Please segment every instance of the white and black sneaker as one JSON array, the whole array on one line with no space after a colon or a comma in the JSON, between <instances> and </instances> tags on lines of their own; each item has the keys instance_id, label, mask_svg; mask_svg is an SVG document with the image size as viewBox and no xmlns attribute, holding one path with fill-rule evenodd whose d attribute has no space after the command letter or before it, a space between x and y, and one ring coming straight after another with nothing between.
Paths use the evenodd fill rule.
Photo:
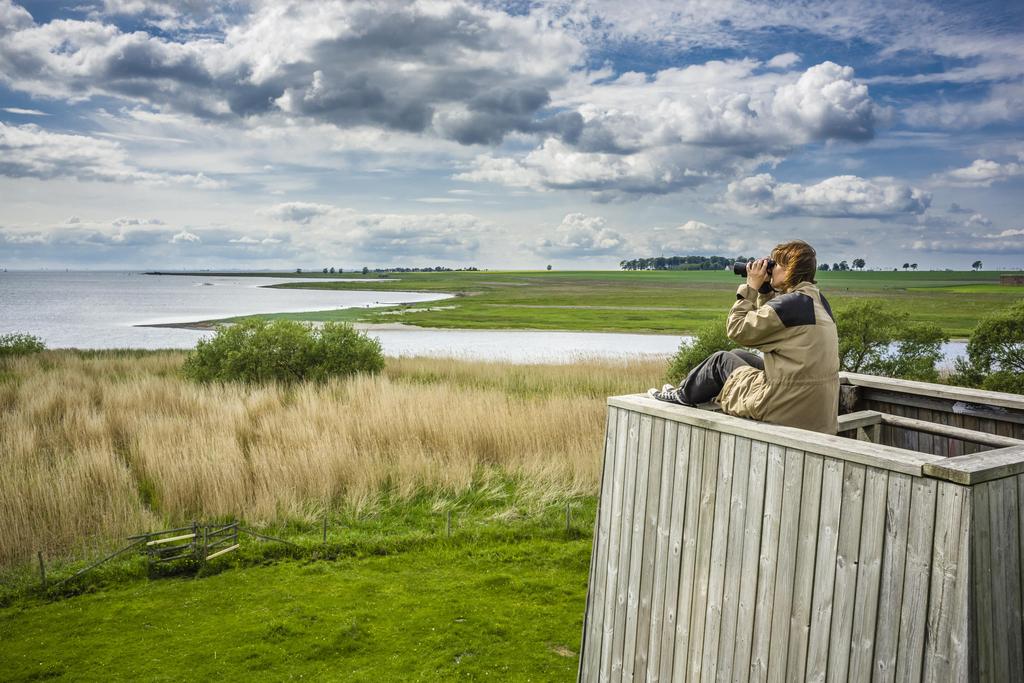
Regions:
<instances>
[{"instance_id":1,"label":"white and black sneaker","mask_svg":"<svg viewBox=\"0 0 1024 683\"><path fill-rule=\"evenodd\" d=\"M687 405L682 401L677 387L671 384L666 384L660 389L652 388L647 391L648 395L658 400L678 404Z\"/></svg>"}]
</instances>

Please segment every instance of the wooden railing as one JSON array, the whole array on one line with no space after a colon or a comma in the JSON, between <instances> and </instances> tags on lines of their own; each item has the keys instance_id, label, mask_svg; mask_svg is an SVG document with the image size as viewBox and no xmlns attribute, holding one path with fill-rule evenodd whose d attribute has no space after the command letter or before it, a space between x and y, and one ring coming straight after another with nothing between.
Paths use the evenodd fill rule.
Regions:
<instances>
[{"instance_id":1,"label":"wooden railing","mask_svg":"<svg viewBox=\"0 0 1024 683\"><path fill-rule=\"evenodd\" d=\"M985 405L977 394L915 383L906 394L879 378L845 377L875 413L846 416L846 424L862 430L866 440L819 434L631 396L609 398L604 459L579 672L580 680L1024 680L1024 554L1024 448L1003 424L1013 424L1024 401L1002 393ZM938 438L974 438L978 451L951 457L878 443L883 429L906 428ZM945 426L972 432L968 434L897 420L881 407L926 399L941 401L924 409L979 420ZM990 420L997 438L977 436ZM936 424L917 415L896 417Z\"/></svg>"}]
</instances>

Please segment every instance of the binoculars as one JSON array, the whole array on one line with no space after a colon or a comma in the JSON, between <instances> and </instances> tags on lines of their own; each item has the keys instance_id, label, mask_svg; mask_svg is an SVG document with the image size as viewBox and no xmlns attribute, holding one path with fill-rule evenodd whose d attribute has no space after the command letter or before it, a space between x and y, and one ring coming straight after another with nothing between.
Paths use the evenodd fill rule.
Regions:
<instances>
[{"instance_id":1,"label":"binoculars","mask_svg":"<svg viewBox=\"0 0 1024 683\"><path fill-rule=\"evenodd\" d=\"M735 275L743 277L747 276L748 265L754 261L752 260L749 262L737 262L733 264L732 269ZM775 263L772 259L767 259L767 274L770 276Z\"/></svg>"}]
</instances>

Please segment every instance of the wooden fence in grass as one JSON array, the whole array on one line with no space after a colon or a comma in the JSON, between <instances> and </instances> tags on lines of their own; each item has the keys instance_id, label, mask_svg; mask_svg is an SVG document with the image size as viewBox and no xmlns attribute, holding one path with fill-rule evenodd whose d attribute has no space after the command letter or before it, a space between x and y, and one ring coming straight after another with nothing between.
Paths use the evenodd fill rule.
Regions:
<instances>
[{"instance_id":1,"label":"wooden fence in grass","mask_svg":"<svg viewBox=\"0 0 1024 683\"><path fill-rule=\"evenodd\" d=\"M1024 439L1024 399L1014 396L848 374L843 378L850 415L842 415L839 437L730 417L717 412L657 402L643 395L609 398L600 501L596 522L579 670L579 680L692 681L887 681L1024 680Z\"/></svg>"}]
</instances>

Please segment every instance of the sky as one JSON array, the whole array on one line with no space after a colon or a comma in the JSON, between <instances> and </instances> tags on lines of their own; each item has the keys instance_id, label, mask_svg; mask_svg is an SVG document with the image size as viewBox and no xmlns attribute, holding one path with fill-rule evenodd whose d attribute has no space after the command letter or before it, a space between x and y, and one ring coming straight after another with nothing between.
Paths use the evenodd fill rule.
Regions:
<instances>
[{"instance_id":1,"label":"sky","mask_svg":"<svg viewBox=\"0 0 1024 683\"><path fill-rule=\"evenodd\" d=\"M0 269L303 269L408 266L615 269L621 260L662 255L764 255L781 240L804 239L816 248L820 263L865 258L868 268L967 268L980 259L986 269L1024 268L1024 3L1014 0L984 2L717 0L460 1L80 0L70 3L0 0Z\"/></svg>"}]
</instances>

